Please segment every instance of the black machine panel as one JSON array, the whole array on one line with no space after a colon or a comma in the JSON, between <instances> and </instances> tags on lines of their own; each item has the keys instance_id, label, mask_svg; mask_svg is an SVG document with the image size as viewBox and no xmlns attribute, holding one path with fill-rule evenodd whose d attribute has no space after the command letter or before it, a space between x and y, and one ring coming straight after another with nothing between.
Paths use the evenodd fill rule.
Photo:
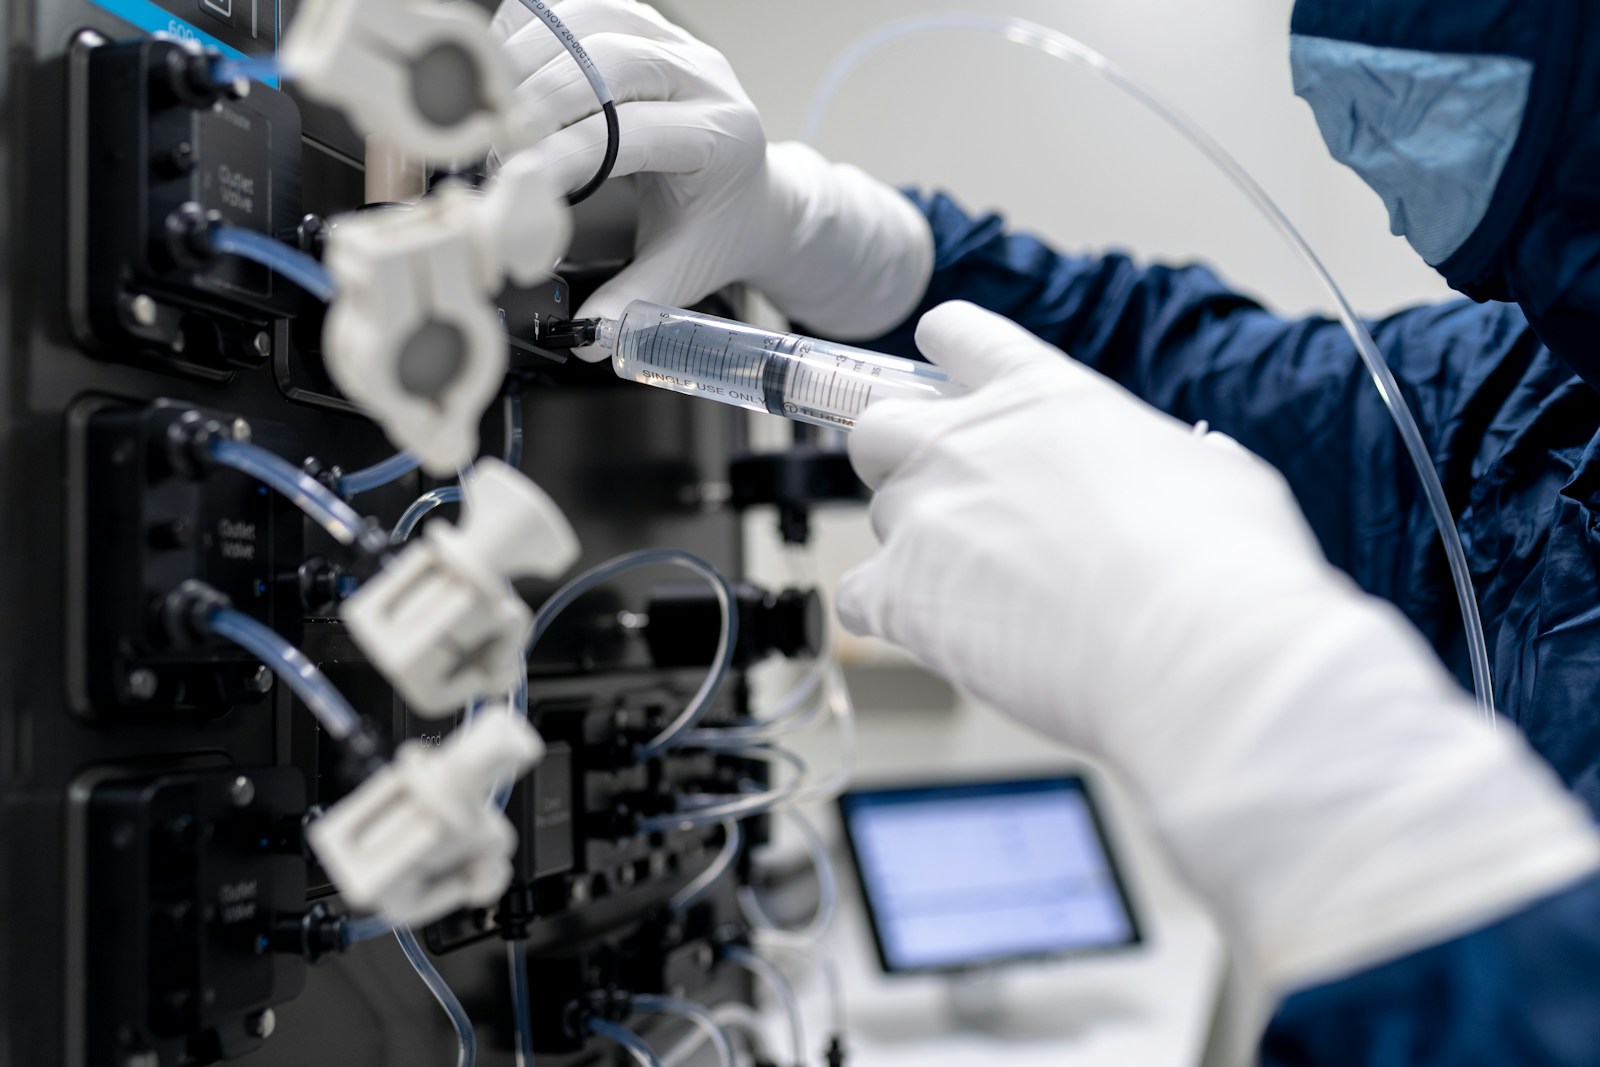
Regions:
<instances>
[{"instance_id":1,"label":"black machine panel","mask_svg":"<svg viewBox=\"0 0 1600 1067\"><path fill-rule=\"evenodd\" d=\"M220 260L206 249L208 230L229 226L267 235L294 235L301 220L301 121L289 96L255 82L217 83L209 59L168 40L105 41L81 35L73 46L72 110L68 117L76 142L71 175L82 223L73 246L73 327L84 346L109 358L165 364L200 376L223 377L235 367L260 367L273 356L273 325L301 310L300 291L260 266Z\"/></svg>"},{"instance_id":2,"label":"black machine panel","mask_svg":"<svg viewBox=\"0 0 1600 1067\"><path fill-rule=\"evenodd\" d=\"M455 723L416 716L363 656L332 611L342 574L339 548L283 500L239 473L190 470L173 437L194 417L229 429L316 473L367 467L394 448L336 392L320 362L320 306L265 270L211 257L208 236L230 226L317 251L320 221L366 201L362 142L338 115L258 82L245 94L212 84L187 51L150 33L198 34L249 55L269 55L294 8L250 0L195 0L158 7L138 0L19 0L8 8L11 47L0 54L0 157L5 160L0 315L8 340L0 386L0 473L10 505L0 526L0 886L0 1063L172 1067L224 1060L257 1065L431 1065L455 1061L447 1019L389 937L346 947L338 921L346 909L303 845L304 824L350 789L337 747L293 694L237 649L176 644L162 607L185 582L200 582L304 650L365 717L397 743L436 744ZM507 943L525 943L535 981L538 1062L553 1067L610 1062L611 1049L574 1031L571 1007L632 993L681 993L706 1002L750 998L749 974L717 963L716 945L744 930L734 891L748 861L685 912L666 903L715 859L725 840L718 825L641 835L632 820L669 809L677 792L724 793L765 774L764 764L731 753L682 753L636 764L628 747L680 709L702 680L710 645L689 635L709 623L705 599L651 571L619 579L566 614L531 659L530 710L549 751L508 802L520 839L511 891L494 907L461 912L417 932L477 1024L480 1064L513 1063ZM561 505L583 543L581 568L644 546L688 549L737 580L742 552L738 515L716 505L743 440L741 413L619 383L603 368L564 362L511 336L508 393L523 405L521 467ZM769 653L802 654L816 633L814 601L744 588L739 595L754 623L711 723L745 712L744 666ZM615 264L574 261L562 280L501 295L502 315L512 332L572 308ZM385 529L434 482L414 473L355 501ZM648 612L683 620L650 643L618 622L620 611ZM487 454L511 450L503 406L493 406L481 430ZM552 588L535 582L520 591L536 606Z\"/></svg>"}]
</instances>

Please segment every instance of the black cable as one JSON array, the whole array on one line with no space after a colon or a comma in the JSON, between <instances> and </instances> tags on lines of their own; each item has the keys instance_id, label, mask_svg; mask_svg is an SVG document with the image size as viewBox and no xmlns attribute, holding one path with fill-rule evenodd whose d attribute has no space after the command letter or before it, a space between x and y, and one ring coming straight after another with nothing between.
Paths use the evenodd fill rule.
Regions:
<instances>
[{"instance_id":1,"label":"black cable","mask_svg":"<svg viewBox=\"0 0 1600 1067\"><path fill-rule=\"evenodd\" d=\"M594 177L584 186L567 197L568 206L575 206L591 197L613 172L620 149L620 125L612 92L582 43L551 7L554 0L520 0L535 18L544 23L575 61L594 91L597 100L602 106L607 126L607 147L601 166Z\"/></svg>"},{"instance_id":2,"label":"black cable","mask_svg":"<svg viewBox=\"0 0 1600 1067\"><path fill-rule=\"evenodd\" d=\"M607 144L604 157L598 170L588 183L567 197L568 206L576 206L591 197L610 177L615 167L620 149L620 125L615 102L607 101L602 105L607 128Z\"/></svg>"}]
</instances>

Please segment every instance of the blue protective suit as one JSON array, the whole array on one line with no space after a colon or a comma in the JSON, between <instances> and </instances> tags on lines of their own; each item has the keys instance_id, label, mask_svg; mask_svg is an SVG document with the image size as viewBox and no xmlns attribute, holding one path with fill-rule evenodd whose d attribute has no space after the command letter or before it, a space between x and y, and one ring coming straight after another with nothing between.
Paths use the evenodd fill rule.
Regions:
<instances>
[{"instance_id":1,"label":"blue protective suit","mask_svg":"<svg viewBox=\"0 0 1600 1067\"><path fill-rule=\"evenodd\" d=\"M1389 203L1395 228L1429 253L1452 284L1477 299L1405 310L1371 326L1429 442L1468 553L1488 637L1498 705L1580 796L1600 814L1600 396L1600 71L1600 4L1590 0L1299 0L1295 14L1297 80L1338 153L1371 180ZM1461 624L1442 548L1396 433L1344 330L1334 320L1278 318L1203 267L1141 266L1123 255L1063 255L1028 235L1008 233L998 216L971 217L947 197L911 194L930 219L936 243L935 273L920 311L876 346L914 357L913 328L923 310L959 298L999 311L1164 410L1189 421L1205 420L1276 465L1286 475L1330 559L1368 590L1401 606L1466 684L1469 676ZM1460 54L1504 49L1541 57L1550 37L1566 46L1562 61L1524 59L1525 79L1474 69L1475 84L1518 95L1530 109L1511 149L1489 159L1439 148L1447 134L1429 116L1460 123L1460 114L1426 102L1461 79ZM1432 188L1415 177L1440 159L1494 174L1498 184L1484 192L1460 173ZM1420 65L1429 48L1449 53L1445 74L1431 79ZM1386 69L1371 69L1374 53L1389 57Z\"/></svg>"},{"instance_id":2,"label":"blue protective suit","mask_svg":"<svg viewBox=\"0 0 1600 1067\"><path fill-rule=\"evenodd\" d=\"M1190 422L1202 419L1277 466L1286 476L1329 557L1368 590L1399 605L1469 685L1461 619L1437 531L1393 425L1343 328L1332 319L1281 319L1233 290L1206 267L1144 267L1121 255L1074 256L1057 253L1030 236L1007 233L998 216L970 217L945 196L918 197L936 232L937 265L924 310L958 297L1002 313L1164 410ZM1430 445L1452 505L1476 581L1501 713L1523 729L1536 749L1600 813L1600 395L1539 340L1518 306L1462 301L1407 310L1371 325ZM874 346L904 355L914 355L913 320Z\"/></svg>"},{"instance_id":3,"label":"blue protective suit","mask_svg":"<svg viewBox=\"0 0 1600 1067\"><path fill-rule=\"evenodd\" d=\"M1261 1067L1591 1067L1600 1061L1600 882L1590 880L1484 929L1343 980L1295 994L1281 1003L1261 1045Z\"/></svg>"},{"instance_id":4,"label":"blue protective suit","mask_svg":"<svg viewBox=\"0 0 1600 1067\"><path fill-rule=\"evenodd\" d=\"M1498 705L1579 795L1600 814L1600 40L1598 0L1297 0L1293 74L1335 156L1361 173L1388 205L1393 226L1469 300L1403 311L1371 326L1427 437L1468 554L1490 646ZM1432 521L1391 423L1341 326L1323 318L1284 320L1233 290L1205 267L1142 267L1123 255L1068 256L1005 228L997 216L971 217L947 197L912 194L933 225L937 265L923 309L874 347L914 356L913 327L923 310L960 298L1000 312L1185 421L1207 420L1283 471L1330 558L1368 590L1398 604L1466 684L1469 678L1459 614ZM1262 1044L1265 1064L1341 1067L1575 1067L1600 1063L1600 878L1469 935L1286 999Z\"/></svg>"}]
</instances>

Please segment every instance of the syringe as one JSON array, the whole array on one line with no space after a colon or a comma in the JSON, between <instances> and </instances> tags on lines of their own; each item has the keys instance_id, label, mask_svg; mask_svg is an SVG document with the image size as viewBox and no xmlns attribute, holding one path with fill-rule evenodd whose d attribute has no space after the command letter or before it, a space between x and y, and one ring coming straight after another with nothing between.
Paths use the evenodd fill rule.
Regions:
<instances>
[{"instance_id":1,"label":"syringe","mask_svg":"<svg viewBox=\"0 0 1600 1067\"><path fill-rule=\"evenodd\" d=\"M611 357L615 373L626 379L822 426L851 429L867 406L885 398L935 398L967 391L932 365L793 334L774 333L734 321L635 300L618 320L600 320L592 342Z\"/></svg>"}]
</instances>

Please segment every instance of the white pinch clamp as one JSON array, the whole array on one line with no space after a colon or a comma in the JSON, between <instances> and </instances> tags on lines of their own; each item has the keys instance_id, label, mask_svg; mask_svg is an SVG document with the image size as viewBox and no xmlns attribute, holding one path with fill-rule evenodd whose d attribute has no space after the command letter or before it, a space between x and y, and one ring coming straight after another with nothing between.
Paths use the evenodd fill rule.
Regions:
<instances>
[{"instance_id":1,"label":"white pinch clamp","mask_svg":"<svg viewBox=\"0 0 1600 1067\"><path fill-rule=\"evenodd\" d=\"M326 260L340 293L328 311L322 338L327 368L342 392L375 419L398 447L412 451L429 473L440 477L454 472L477 452L479 421L505 379L508 346L492 302L507 278L528 285L549 274L571 235L568 213L548 179L526 157L517 157L504 168L486 195L460 186L444 188L419 203L340 217L331 231Z\"/></svg>"},{"instance_id":2,"label":"white pinch clamp","mask_svg":"<svg viewBox=\"0 0 1600 1067\"><path fill-rule=\"evenodd\" d=\"M569 568L580 555L577 537L557 505L531 481L498 460L483 460L466 486L466 519L460 527L436 521L394 561L342 605L341 614L355 640L414 710L435 717L451 714L472 699L511 690L516 684L533 613L510 585L511 579L533 576L554 578Z\"/></svg>"},{"instance_id":3,"label":"white pinch clamp","mask_svg":"<svg viewBox=\"0 0 1600 1067\"><path fill-rule=\"evenodd\" d=\"M538 113L516 99L514 78L506 59L490 33L488 14L469 4L418 3L405 0L304 0L286 33L281 52L283 69L306 94L345 112L361 131L378 134L433 163L448 164L482 160L495 145L507 157L543 134Z\"/></svg>"},{"instance_id":4,"label":"white pinch clamp","mask_svg":"<svg viewBox=\"0 0 1600 1067\"><path fill-rule=\"evenodd\" d=\"M459 187L443 189L416 205L343 216L332 227L326 261L339 290L323 329L328 371L341 390L380 423L395 444L416 454L428 474L447 476L475 455L478 423L506 372L507 347L492 300L508 278L528 285L551 273L571 234L564 198L530 161L517 154L550 130L537 105L518 101L510 63L490 32L488 14L471 5L395 0L304 0L284 39L283 70L306 93L345 112L359 128L438 165L475 162L495 151L508 162L485 195Z\"/></svg>"},{"instance_id":5,"label":"white pinch clamp","mask_svg":"<svg viewBox=\"0 0 1600 1067\"><path fill-rule=\"evenodd\" d=\"M479 714L434 748L412 740L401 746L393 760L309 826L308 837L317 857L351 908L377 911L396 925L424 924L463 907L490 905L503 894L513 874L509 858L518 840L512 824L489 799L498 785L517 778L541 760L545 746L537 733L524 719L502 712Z\"/></svg>"}]
</instances>

